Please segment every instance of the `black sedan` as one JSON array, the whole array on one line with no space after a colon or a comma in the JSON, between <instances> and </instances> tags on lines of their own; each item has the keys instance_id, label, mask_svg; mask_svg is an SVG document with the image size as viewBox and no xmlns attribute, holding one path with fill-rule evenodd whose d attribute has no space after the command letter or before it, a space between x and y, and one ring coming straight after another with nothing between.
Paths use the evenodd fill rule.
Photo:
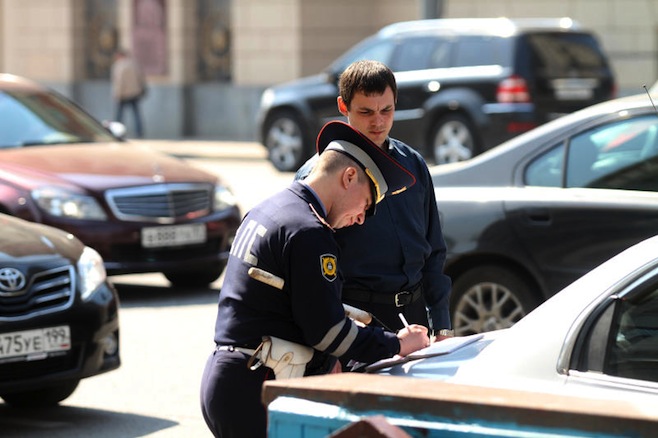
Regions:
<instances>
[{"instance_id":1,"label":"black sedan","mask_svg":"<svg viewBox=\"0 0 658 438\"><path fill-rule=\"evenodd\" d=\"M446 272L453 280L451 310L456 334L465 335L509 327L547 298L614 255L658 231L658 116L648 94L639 95L608 101L562 117L503 144L469 161L433 167L432 174L448 250Z\"/></svg>"},{"instance_id":2,"label":"black sedan","mask_svg":"<svg viewBox=\"0 0 658 438\"><path fill-rule=\"evenodd\" d=\"M102 259L98 253L67 232L0 214L0 396L6 403L20 407L33 407L54 405L71 395L82 379L116 369L120 366L118 303L117 293L107 279Z\"/></svg>"}]
</instances>

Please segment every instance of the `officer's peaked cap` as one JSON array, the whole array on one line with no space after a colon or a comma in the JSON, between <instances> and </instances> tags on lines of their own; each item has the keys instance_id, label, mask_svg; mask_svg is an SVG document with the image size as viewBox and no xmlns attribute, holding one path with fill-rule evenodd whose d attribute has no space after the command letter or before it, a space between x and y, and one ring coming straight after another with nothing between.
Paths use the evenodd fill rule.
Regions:
<instances>
[{"instance_id":1,"label":"officer's peaked cap","mask_svg":"<svg viewBox=\"0 0 658 438\"><path fill-rule=\"evenodd\" d=\"M321 154L326 150L335 150L347 155L359 164L372 181L375 193L373 207L386 196L390 196L401 192L412 186L416 181L414 176L387 153L364 135L343 121L331 121L324 125L317 138L317 153Z\"/></svg>"}]
</instances>

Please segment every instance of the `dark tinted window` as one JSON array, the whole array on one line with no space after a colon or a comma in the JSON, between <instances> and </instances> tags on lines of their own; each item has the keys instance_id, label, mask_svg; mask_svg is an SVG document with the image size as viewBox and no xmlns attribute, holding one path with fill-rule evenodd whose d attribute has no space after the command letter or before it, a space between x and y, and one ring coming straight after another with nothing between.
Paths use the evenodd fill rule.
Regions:
<instances>
[{"instance_id":1,"label":"dark tinted window","mask_svg":"<svg viewBox=\"0 0 658 438\"><path fill-rule=\"evenodd\" d=\"M538 33L523 36L520 40L521 51L520 56L529 59L535 71L540 70L543 74L553 76L567 76L575 70L596 70L606 67L606 62L594 37L588 34L568 33Z\"/></svg>"},{"instance_id":2,"label":"dark tinted window","mask_svg":"<svg viewBox=\"0 0 658 438\"><path fill-rule=\"evenodd\" d=\"M618 300L612 323L609 350L604 362L604 373L621 377L658 382L658 289L652 287L651 289L637 297L625 297Z\"/></svg>"},{"instance_id":3,"label":"dark tinted window","mask_svg":"<svg viewBox=\"0 0 658 438\"><path fill-rule=\"evenodd\" d=\"M400 43L397 49L390 66L393 71L405 71L420 70L432 68L444 68L450 66L450 43L446 39L434 37L425 37L421 38L407 38Z\"/></svg>"},{"instance_id":4,"label":"dark tinted window","mask_svg":"<svg viewBox=\"0 0 658 438\"><path fill-rule=\"evenodd\" d=\"M510 47L511 43L511 39L493 36L472 36L468 35L459 37L455 43L455 59L453 67L462 67L486 65L500 65L506 67L511 65L512 59Z\"/></svg>"}]
</instances>

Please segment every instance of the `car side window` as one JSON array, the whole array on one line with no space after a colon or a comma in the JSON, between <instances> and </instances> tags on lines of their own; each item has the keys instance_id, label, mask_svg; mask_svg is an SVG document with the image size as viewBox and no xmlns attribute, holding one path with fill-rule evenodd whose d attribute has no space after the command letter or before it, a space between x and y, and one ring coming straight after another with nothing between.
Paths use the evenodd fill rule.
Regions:
<instances>
[{"instance_id":1,"label":"car side window","mask_svg":"<svg viewBox=\"0 0 658 438\"><path fill-rule=\"evenodd\" d=\"M401 41L395 52L391 61L390 67L393 71L398 72L418 70L422 70L430 68L449 67L449 42L443 39L432 37L421 37L419 38L408 38Z\"/></svg>"},{"instance_id":2,"label":"car side window","mask_svg":"<svg viewBox=\"0 0 658 438\"><path fill-rule=\"evenodd\" d=\"M658 286L639 297L619 299L612 326L609 349L604 364L604 373L613 376L658 382Z\"/></svg>"},{"instance_id":3,"label":"car side window","mask_svg":"<svg viewBox=\"0 0 658 438\"><path fill-rule=\"evenodd\" d=\"M378 61L390 66L392 59L391 59L396 46L394 40L377 40L374 42L367 40L363 43L356 46L335 62L331 70L342 72L353 62L366 59Z\"/></svg>"},{"instance_id":4,"label":"car side window","mask_svg":"<svg viewBox=\"0 0 658 438\"><path fill-rule=\"evenodd\" d=\"M526 168L524 178L526 185L553 187L573 187L650 191L658 191L658 117L652 114L607 124L580 134L569 139L534 159Z\"/></svg>"},{"instance_id":5,"label":"car side window","mask_svg":"<svg viewBox=\"0 0 658 438\"><path fill-rule=\"evenodd\" d=\"M456 39L454 51L455 51L455 59L453 67L464 67L490 65L510 66L512 63L512 42L510 38L503 38L496 36L480 36L475 35L471 36L463 36Z\"/></svg>"},{"instance_id":6,"label":"car side window","mask_svg":"<svg viewBox=\"0 0 658 438\"><path fill-rule=\"evenodd\" d=\"M658 382L658 285L655 280L635 286L631 292L620 296L612 296L593 312L592 324L587 324L576 345L580 345L583 349L577 350L571 367L580 371L616 377L654 382Z\"/></svg>"},{"instance_id":7,"label":"car side window","mask_svg":"<svg viewBox=\"0 0 658 438\"><path fill-rule=\"evenodd\" d=\"M567 158L567 187L584 187L608 189L641 190L657 191L658 187L658 117L651 115L631 118L618 122L605 125L575 137L571 140Z\"/></svg>"},{"instance_id":8,"label":"car side window","mask_svg":"<svg viewBox=\"0 0 658 438\"><path fill-rule=\"evenodd\" d=\"M527 166L524 177L525 185L547 187L562 187L563 171L564 155L565 147L563 143L552 148L535 159Z\"/></svg>"}]
</instances>

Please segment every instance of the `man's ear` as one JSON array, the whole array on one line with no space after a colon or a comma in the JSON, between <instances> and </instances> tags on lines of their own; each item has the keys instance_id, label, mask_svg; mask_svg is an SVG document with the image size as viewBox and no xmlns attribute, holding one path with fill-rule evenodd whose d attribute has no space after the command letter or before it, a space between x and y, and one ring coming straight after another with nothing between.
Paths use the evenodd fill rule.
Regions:
<instances>
[{"instance_id":1,"label":"man's ear","mask_svg":"<svg viewBox=\"0 0 658 438\"><path fill-rule=\"evenodd\" d=\"M337 99L337 103L339 112L344 116L347 117L348 115L348 111L347 106L342 97L338 95Z\"/></svg>"},{"instance_id":2,"label":"man's ear","mask_svg":"<svg viewBox=\"0 0 658 438\"><path fill-rule=\"evenodd\" d=\"M356 168L352 166L349 166L344 170L343 175L343 185L345 189L347 189L351 183L358 180L358 173Z\"/></svg>"}]
</instances>

